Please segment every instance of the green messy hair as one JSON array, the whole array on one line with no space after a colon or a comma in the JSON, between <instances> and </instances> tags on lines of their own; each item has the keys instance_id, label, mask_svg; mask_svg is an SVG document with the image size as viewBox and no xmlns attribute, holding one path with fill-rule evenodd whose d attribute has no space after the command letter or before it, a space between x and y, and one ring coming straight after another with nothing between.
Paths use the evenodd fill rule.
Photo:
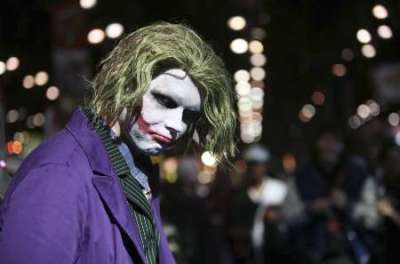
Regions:
<instances>
[{"instance_id":1,"label":"green messy hair","mask_svg":"<svg viewBox=\"0 0 400 264\"><path fill-rule=\"evenodd\" d=\"M184 25L161 22L138 29L125 37L118 44L101 63L101 68L91 85L92 91L87 104L98 114L105 117L109 120L115 120L125 107L129 109L140 109L141 100L150 83L156 76L169 68L180 68L188 74L204 96L201 117L190 130L191 136L196 130L200 146L214 154L218 161L224 162L235 154L235 143L236 115L234 111L234 93L232 88L230 76L227 72L222 61L214 52L211 47L204 42L196 32Z\"/></svg>"}]
</instances>

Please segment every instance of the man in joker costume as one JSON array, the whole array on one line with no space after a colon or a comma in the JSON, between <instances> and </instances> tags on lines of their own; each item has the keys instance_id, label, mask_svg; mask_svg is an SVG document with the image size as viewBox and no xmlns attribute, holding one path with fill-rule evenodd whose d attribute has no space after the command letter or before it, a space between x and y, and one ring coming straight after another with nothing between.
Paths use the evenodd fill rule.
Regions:
<instances>
[{"instance_id":1,"label":"man in joker costume","mask_svg":"<svg viewBox=\"0 0 400 264\"><path fill-rule=\"evenodd\" d=\"M0 264L70 264L74 263L87 264L175 263L162 228L160 217L157 169L151 162L150 155L154 155L179 145L187 146L195 135L199 145L213 153L221 163L234 153L233 136L236 124L233 106L234 98L229 79L221 60L197 34L185 26L177 24L160 23L139 29L123 39L102 63L102 67L92 83L92 93L86 106L75 111L66 128L40 146L25 160L11 184L0 209Z\"/></svg>"}]
</instances>

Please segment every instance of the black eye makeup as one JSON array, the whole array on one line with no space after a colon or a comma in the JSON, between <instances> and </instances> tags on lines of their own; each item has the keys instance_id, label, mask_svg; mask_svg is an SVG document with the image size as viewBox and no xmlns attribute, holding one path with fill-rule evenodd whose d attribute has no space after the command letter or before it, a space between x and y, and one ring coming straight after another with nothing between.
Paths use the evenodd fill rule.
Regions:
<instances>
[{"instance_id":1,"label":"black eye makeup","mask_svg":"<svg viewBox=\"0 0 400 264\"><path fill-rule=\"evenodd\" d=\"M183 122L187 123L185 124L190 124L196 122L200 117L200 113L199 111L195 111L187 109L185 109L183 113Z\"/></svg>"},{"instance_id":2,"label":"black eye makeup","mask_svg":"<svg viewBox=\"0 0 400 264\"><path fill-rule=\"evenodd\" d=\"M158 103L168 108L174 108L178 107L178 104L172 98L168 96L163 94L156 91L152 91L154 92L151 92L152 96L156 99Z\"/></svg>"}]
</instances>

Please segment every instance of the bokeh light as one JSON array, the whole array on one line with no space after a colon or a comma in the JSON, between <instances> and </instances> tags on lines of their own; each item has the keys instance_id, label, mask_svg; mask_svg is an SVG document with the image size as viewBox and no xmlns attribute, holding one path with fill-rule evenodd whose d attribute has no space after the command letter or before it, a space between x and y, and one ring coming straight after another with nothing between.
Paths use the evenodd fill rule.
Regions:
<instances>
[{"instance_id":1,"label":"bokeh light","mask_svg":"<svg viewBox=\"0 0 400 264\"><path fill-rule=\"evenodd\" d=\"M0 61L0 75L4 74L6 70L6 64L2 61Z\"/></svg>"},{"instance_id":2,"label":"bokeh light","mask_svg":"<svg viewBox=\"0 0 400 264\"><path fill-rule=\"evenodd\" d=\"M263 52L264 51L264 47L262 43L260 41L256 40L252 40L251 42L250 40L249 47L249 51L254 54L259 54Z\"/></svg>"},{"instance_id":3,"label":"bokeh light","mask_svg":"<svg viewBox=\"0 0 400 264\"><path fill-rule=\"evenodd\" d=\"M214 155L209 151L205 151L201 156L201 160L203 164L209 167L215 167L217 165L217 161Z\"/></svg>"},{"instance_id":4,"label":"bokeh light","mask_svg":"<svg viewBox=\"0 0 400 264\"><path fill-rule=\"evenodd\" d=\"M45 117L43 113L38 113L33 116L33 125L37 127L40 127L44 125L45 121Z\"/></svg>"},{"instance_id":5,"label":"bokeh light","mask_svg":"<svg viewBox=\"0 0 400 264\"><path fill-rule=\"evenodd\" d=\"M388 123L392 126L398 126L400 122L400 117L398 113L390 113L388 117Z\"/></svg>"},{"instance_id":6,"label":"bokeh light","mask_svg":"<svg viewBox=\"0 0 400 264\"><path fill-rule=\"evenodd\" d=\"M119 37L123 34L124 30L124 28L122 24L118 23L112 23L107 26L105 31L107 36L108 37L112 39L118 38Z\"/></svg>"},{"instance_id":7,"label":"bokeh light","mask_svg":"<svg viewBox=\"0 0 400 264\"><path fill-rule=\"evenodd\" d=\"M395 141L398 146L400 146L400 131L396 133L395 136Z\"/></svg>"},{"instance_id":8,"label":"bokeh light","mask_svg":"<svg viewBox=\"0 0 400 264\"><path fill-rule=\"evenodd\" d=\"M341 64L334 64L332 67L332 72L335 76L340 77L342 77L346 75L347 71L347 69L345 65Z\"/></svg>"},{"instance_id":9,"label":"bokeh light","mask_svg":"<svg viewBox=\"0 0 400 264\"><path fill-rule=\"evenodd\" d=\"M237 54L242 54L247 52L248 50L248 42L244 39L239 38L235 39L231 42L230 47L232 51L233 52Z\"/></svg>"},{"instance_id":10,"label":"bokeh light","mask_svg":"<svg viewBox=\"0 0 400 264\"><path fill-rule=\"evenodd\" d=\"M89 42L89 43L94 44L98 44L102 42L105 38L105 33L102 29L98 29L98 28L96 29L92 29L88 34L87 38Z\"/></svg>"},{"instance_id":11,"label":"bokeh light","mask_svg":"<svg viewBox=\"0 0 400 264\"><path fill-rule=\"evenodd\" d=\"M361 29L357 31L357 35L356 35L358 40L360 43L364 43L365 44L370 42L372 38L371 35L368 30L364 29Z\"/></svg>"},{"instance_id":12,"label":"bokeh light","mask_svg":"<svg viewBox=\"0 0 400 264\"><path fill-rule=\"evenodd\" d=\"M251 89L251 85L247 82L246 82L241 81L236 84L235 89L238 95L241 96L245 96L249 95Z\"/></svg>"},{"instance_id":13,"label":"bokeh light","mask_svg":"<svg viewBox=\"0 0 400 264\"><path fill-rule=\"evenodd\" d=\"M358 116L362 118L363 119L364 119L368 118L371 113L370 107L365 104L362 104L358 106L357 111Z\"/></svg>"},{"instance_id":14,"label":"bokeh light","mask_svg":"<svg viewBox=\"0 0 400 264\"><path fill-rule=\"evenodd\" d=\"M235 31L239 31L245 28L246 24L246 19L244 17L240 16L235 16L228 19L228 27L233 30Z\"/></svg>"},{"instance_id":15,"label":"bokeh light","mask_svg":"<svg viewBox=\"0 0 400 264\"><path fill-rule=\"evenodd\" d=\"M5 169L7 166L7 164L5 160L0 160L0 169Z\"/></svg>"},{"instance_id":16,"label":"bokeh light","mask_svg":"<svg viewBox=\"0 0 400 264\"><path fill-rule=\"evenodd\" d=\"M382 5L375 5L372 9L372 14L378 19L384 19L388 17L388 12L386 8Z\"/></svg>"},{"instance_id":17,"label":"bokeh light","mask_svg":"<svg viewBox=\"0 0 400 264\"><path fill-rule=\"evenodd\" d=\"M46 85L49 79L48 73L44 72L45 71L42 71L38 72L35 76L35 81L36 85L41 86L45 85L45 83Z\"/></svg>"},{"instance_id":18,"label":"bokeh light","mask_svg":"<svg viewBox=\"0 0 400 264\"><path fill-rule=\"evenodd\" d=\"M23 147L22 143L17 140L14 140L11 147L12 149L12 151L13 153L18 155L22 153Z\"/></svg>"},{"instance_id":19,"label":"bokeh light","mask_svg":"<svg viewBox=\"0 0 400 264\"><path fill-rule=\"evenodd\" d=\"M97 3L97 0L80 0L80 6L84 9L90 9L94 7Z\"/></svg>"},{"instance_id":20,"label":"bokeh light","mask_svg":"<svg viewBox=\"0 0 400 264\"><path fill-rule=\"evenodd\" d=\"M388 39L392 38L393 34L391 28L389 26L385 25L380 25L377 30L378 35L382 38L384 39Z\"/></svg>"},{"instance_id":21,"label":"bokeh light","mask_svg":"<svg viewBox=\"0 0 400 264\"><path fill-rule=\"evenodd\" d=\"M355 129L359 128L362 124L362 121L359 116L355 115L354 115L349 118L348 123L351 129Z\"/></svg>"},{"instance_id":22,"label":"bokeh light","mask_svg":"<svg viewBox=\"0 0 400 264\"><path fill-rule=\"evenodd\" d=\"M363 45L361 49L362 54L367 58L372 58L376 56L376 51L374 46L369 44L365 45Z\"/></svg>"},{"instance_id":23,"label":"bokeh light","mask_svg":"<svg viewBox=\"0 0 400 264\"><path fill-rule=\"evenodd\" d=\"M305 104L307 105L304 105L301 111L303 116L308 119L309 119L313 118L314 114L315 116L316 110L314 106L310 104Z\"/></svg>"},{"instance_id":24,"label":"bokeh light","mask_svg":"<svg viewBox=\"0 0 400 264\"><path fill-rule=\"evenodd\" d=\"M250 73L246 70L242 69L237 71L234 73L234 78L236 82L248 82L250 79Z\"/></svg>"},{"instance_id":25,"label":"bokeh light","mask_svg":"<svg viewBox=\"0 0 400 264\"><path fill-rule=\"evenodd\" d=\"M19 67L20 63L19 59L16 57L11 57L7 60L6 65L6 69L9 71L13 71L17 69Z\"/></svg>"},{"instance_id":26,"label":"bokeh light","mask_svg":"<svg viewBox=\"0 0 400 264\"><path fill-rule=\"evenodd\" d=\"M7 112L6 119L8 123L12 123L16 122L19 118L19 113L16 109L12 109Z\"/></svg>"},{"instance_id":27,"label":"bokeh light","mask_svg":"<svg viewBox=\"0 0 400 264\"><path fill-rule=\"evenodd\" d=\"M312 101L315 105L320 106L324 104L325 100L325 96L322 92L318 91L314 91L316 92L313 92L312 97L311 96Z\"/></svg>"},{"instance_id":28,"label":"bokeh light","mask_svg":"<svg viewBox=\"0 0 400 264\"><path fill-rule=\"evenodd\" d=\"M380 107L378 103L376 101L372 100L368 100L366 104L367 104L370 110L372 116L379 116L380 112Z\"/></svg>"},{"instance_id":29,"label":"bokeh light","mask_svg":"<svg viewBox=\"0 0 400 264\"><path fill-rule=\"evenodd\" d=\"M28 75L24 77L23 82L22 84L25 89L29 89L33 88L35 84L35 80L34 76L30 75Z\"/></svg>"},{"instance_id":30,"label":"bokeh light","mask_svg":"<svg viewBox=\"0 0 400 264\"><path fill-rule=\"evenodd\" d=\"M46 95L47 99L51 100L51 101L55 100L59 97L60 93L60 91L58 87L54 86L49 86L51 87L48 87L46 91Z\"/></svg>"},{"instance_id":31,"label":"bokeh light","mask_svg":"<svg viewBox=\"0 0 400 264\"><path fill-rule=\"evenodd\" d=\"M257 81L261 81L265 79L266 74L264 69L260 67L254 67L250 70L250 74L251 78Z\"/></svg>"},{"instance_id":32,"label":"bokeh light","mask_svg":"<svg viewBox=\"0 0 400 264\"><path fill-rule=\"evenodd\" d=\"M261 67L265 65L267 60L265 55L261 54L253 54L252 56L251 54L250 60L251 64L258 67Z\"/></svg>"}]
</instances>

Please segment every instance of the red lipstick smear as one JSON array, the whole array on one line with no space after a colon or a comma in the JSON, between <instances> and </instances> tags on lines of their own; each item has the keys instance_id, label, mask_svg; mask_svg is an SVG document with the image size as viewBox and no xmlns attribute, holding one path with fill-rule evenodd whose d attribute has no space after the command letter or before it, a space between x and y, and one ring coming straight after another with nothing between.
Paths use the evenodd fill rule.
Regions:
<instances>
[{"instance_id":1,"label":"red lipstick smear","mask_svg":"<svg viewBox=\"0 0 400 264\"><path fill-rule=\"evenodd\" d=\"M150 127L149 123L145 121L142 115L141 114L138 118L137 123L138 121L138 126L141 131L147 134L148 133L154 132L150 129Z\"/></svg>"},{"instance_id":2,"label":"red lipstick smear","mask_svg":"<svg viewBox=\"0 0 400 264\"><path fill-rule=\"evenodd\" d=\"M170 137L159 134L150 129L150 127L149 123L145 120L144 119L142 115L140 115L137 120L138 126L141 131L146 134L149 134L152 138L152 139L165 144L169 144L172 142L172 138Z\"/></svg>"}]
</instances>

